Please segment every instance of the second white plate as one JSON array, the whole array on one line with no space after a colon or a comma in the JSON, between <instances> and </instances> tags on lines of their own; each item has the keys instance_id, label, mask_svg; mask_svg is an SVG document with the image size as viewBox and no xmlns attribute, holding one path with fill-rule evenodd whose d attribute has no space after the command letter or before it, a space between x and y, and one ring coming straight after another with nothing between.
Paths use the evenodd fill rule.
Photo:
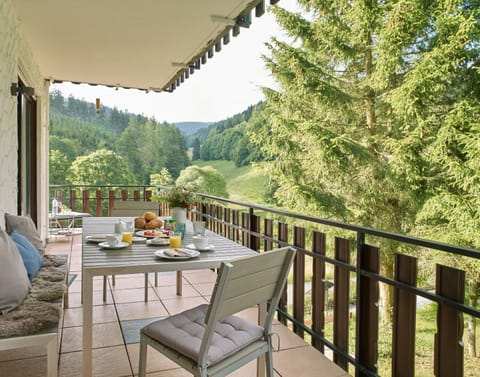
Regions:
<instances>
[{"instance_id":1,"label":"second white plate","mask_svg":"<svg viewBox=\"0 0 480 377\"><path fill-rule=\"evenodd\" d=\"M146 241L147 246L148 245L155 246L167 246L171 243L170 242L168 238L161 238L158 240L154 239L150 239Z\"/></svg>"},{"instance_id":2,"label":"second white plate","mask_svg":"<svg viewBox=\"0 0 480 377\"><path fill-rule=\"evenodd\" d=\"M101 247L101 248L108 249L119 249L124 248L130 245L126 242L120 242L117 244L113 246L112 246L106 242L102 242L97 245Z\"/></svg>"},{"instance_id":3,"label":"second white plate","mask_svg":"<svg viewBox=\"0 0 480 377\"><path fill-rule=\"evenodd\" d=\"M106 240L106 234L95 234L97 235L92 235L86 236L86 240L87 242L98 243L105 242Z\"/></svg>"},{"instance_id":4,"label":"second white plate","mask_svg":"<svg viewBox=\"0 0 480 377\"><path fill-rule=\"evenodd\" d=\"M192 250L205 251L211 251L215 249L215 246L212 244L207 245L207 247L200 249L195 247L195 246L193 243L191 244L186 245L186 247Z\"/></svg>"}]
</instances>

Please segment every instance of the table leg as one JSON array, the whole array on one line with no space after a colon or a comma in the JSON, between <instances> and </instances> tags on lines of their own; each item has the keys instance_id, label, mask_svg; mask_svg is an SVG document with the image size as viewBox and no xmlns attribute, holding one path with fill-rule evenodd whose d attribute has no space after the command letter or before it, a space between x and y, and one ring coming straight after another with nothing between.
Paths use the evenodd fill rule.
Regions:
<instances>
[{"instance_id":1,"label":"table leg","mask_svg":"<svg viewBox=\"0 0 480 377\"><path fill-rule=\"evenodd\" d=\"M93 321L93 276L86 270L84 270L82 280L83 288L82 286L83 300L83 377L92 377L92 343Z\"/></svg>"},{"instance_id":2,"label":"table leg","mask_svg":"<svg viewBox=\"0 0 480 377\"><path fill-rule=\"evenodd\" d=\"M144 290L144 301L147 302L148 302L148 285L149 281L148 278L149 274L147 273L145 273Z\"/></svg>"},{"instance_id":3,"label":"table leg","mask_svg":"<svg viewBox=\"0 0 480 377\"><path fill-rule=\"evenodd\" d=\"M176 274L176 283L177 289L176 287L177 293L177 295L182 296L183 291L182 276L182 271L177 271Z\"/></svg>"}]
</instances>

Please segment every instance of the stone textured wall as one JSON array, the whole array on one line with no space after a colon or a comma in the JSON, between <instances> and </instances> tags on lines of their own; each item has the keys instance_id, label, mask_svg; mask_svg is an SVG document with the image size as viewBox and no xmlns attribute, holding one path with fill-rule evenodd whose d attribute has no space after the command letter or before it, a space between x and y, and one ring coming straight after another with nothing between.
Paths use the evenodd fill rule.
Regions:
<instances>
[{"instance_id":1,"label":"stone textured wall","mask_svg":"<svg viewBox=\"0 0 480 377\"><path fill-rule=\"evenodd\" d=\"M10 85L18 81L19 76L27 86L35 88L37 103L37 115L38 119L37 140L38 151L37 162L39 193L37 200L39 204L39 227L43 236L45 237L48 209L48 89L49 85L43 79L28 42L23 32L14 8L10 0L0 0L0 7L0 227L4 228L4 212L17 213L17 162L18 158L17 127L17 102L16 97L10 94Z\"/></svg>"},{"instance_id":2,"label":"stone textured wall","mask_svg":"<svg viewBox=\"0 0 480 377\"><path fill-rule=\"evenodd\" d=\"M10 84L17 81L17 63L18 55L16 47L18 39L18 35L16 19L13 8L10 1L1 1L0 6L0 116L0 206L0 226L4 229L4 212L16 213L17 181L17 102L15 97L11 96L10 91Z\"/></svg>"}]
</instances>

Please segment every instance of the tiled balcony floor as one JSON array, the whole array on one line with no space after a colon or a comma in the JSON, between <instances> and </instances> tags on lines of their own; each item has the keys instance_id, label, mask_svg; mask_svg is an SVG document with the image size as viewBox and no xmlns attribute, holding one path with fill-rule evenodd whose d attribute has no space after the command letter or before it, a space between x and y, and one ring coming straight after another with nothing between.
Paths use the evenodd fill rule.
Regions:
<instances>
[{"instance_id":1,"label":"tiled balcony floor","mask_svg":"<svg viewBox=\"0 0 480 377\"><path fill-rule=\"evenodd\" d=\"M138 372L139 329L150 321L179 312L202 303L208 302L215 280L215 274L209 270L187 272L183 273L183 297L175 296L175 273L159 274L158 286L154 286L154 275L150 273L149 303L143 302L144 282L144 275L127 275L117 276L115 287L109 277L107 303L102 302L102 280L97 278L94 288L94 342L93 361L94 375L105 377L136 376ZM47 254L70 254L70 273L76 275L69 288L69 308L64 310L63 326L60 339L59 377L81 377L82 363L82 312L80 296L81 288L81 235L66 237L59 236L48 244ZM276 323L273 331L279 334L280 342L279 352L274 352L274 362L275 376L288 377L320 376L325 377L343 377L349 375L281 324ZM38 347L0 352L0 377L35 377L46 376L46 350ZM149 377L170 377L191 376L187 372L150 348L147 358L147 372ZM256 366L254 361L231 375L241 377L255 376ZM253 308L241 314L255 320L256 312Z\"/></svg>"}]
</instances>

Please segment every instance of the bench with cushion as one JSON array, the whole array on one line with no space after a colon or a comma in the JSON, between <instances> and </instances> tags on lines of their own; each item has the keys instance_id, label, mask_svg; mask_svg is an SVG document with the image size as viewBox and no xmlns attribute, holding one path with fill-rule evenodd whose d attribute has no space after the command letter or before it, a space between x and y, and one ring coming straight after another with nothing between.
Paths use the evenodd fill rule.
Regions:
<instances>
[{"instance_id":1,"label":"bench with cushion","mask_svg":"<svg viewBox=\"0 0 480 377\"><path fill-rule=\"evenodd\" d=\"M42 345L47 346L47 377L53 377L58 375L58 334L63 310L63 298L66 288L68 273L68 256L44 255L43 244L38 236L34 223L30 218L21 216L13 216L6 214L6 221L7 231L0 229L0 351Z\"/></svg>"}]
</instances>

